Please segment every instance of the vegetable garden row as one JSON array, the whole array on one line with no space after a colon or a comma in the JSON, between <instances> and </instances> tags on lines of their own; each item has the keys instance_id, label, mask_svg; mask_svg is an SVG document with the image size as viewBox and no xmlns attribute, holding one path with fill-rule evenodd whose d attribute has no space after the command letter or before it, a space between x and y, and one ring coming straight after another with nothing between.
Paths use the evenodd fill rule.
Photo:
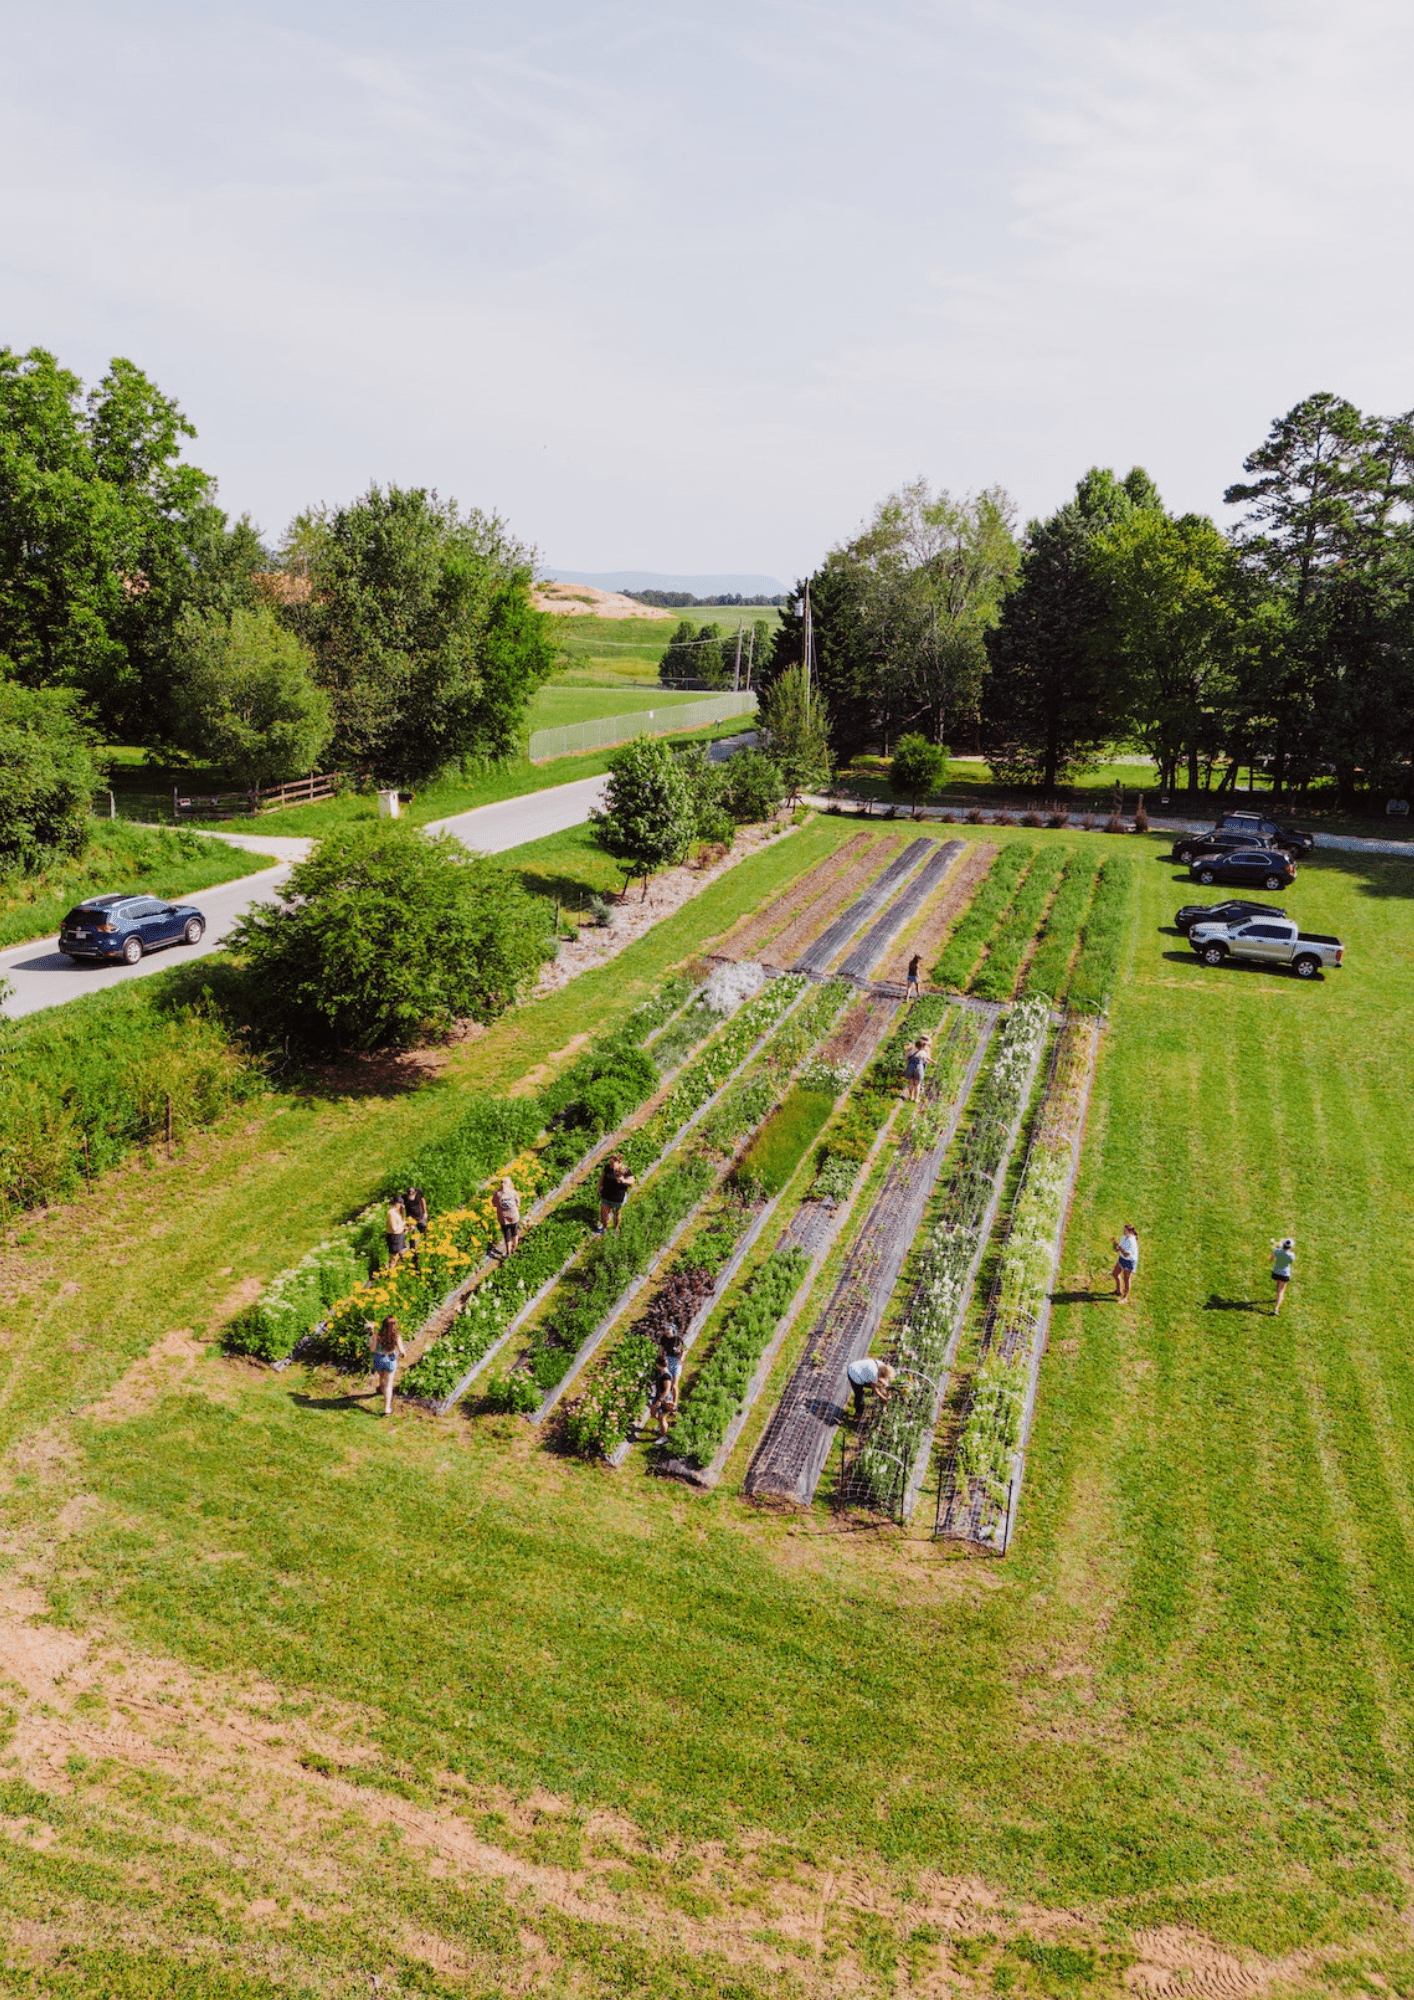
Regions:
<instances>
[{"instance_id":1,"label":"vegetable garden row","mask_svg":"<svg viewBox=\"0 0 1414 2000\"><path fill-rule=\"evenodd\" d=\"M679 975L536 1096L472 1100L452 1133L399 1165L388 1187L422 1186L434 1213L417 1253L386 1267L380 1202L308 1254L229 1330L229 1346L281 1365L292 1355L362 1371L370 1323L391 1312L415 1339L399 1391L445 1412L476 1386L478 1407L550 1418L564 1447L620 1464L643 1420L663 1333L680 1332L693 1355L670 1435L652 1451L655 1469L715 1483L796 1326L807 1327L802 1350L752 1459L746 1490L809 1501L838 1429L847 1366L885 1330L901 1389L872 1409L840 1488L846 1499L907 1520L926 1473L963 1326L1057 999L1101 1013L1115 978L1133 877L1129 859L1017 841L1001 848L952 923L934 975L967 1000L931 994L910 1006L858 987L893 939L944 930L935 914L961 844L852 842L853 859L833 856L827 909L777 912L776 936L803 936L798 970L770 977L754 963L723 964L702 987ZM1044 1338L1044 1303L1074 1166L1096 1031L1089 1021L1062 1031L945 1468L937 1531L1005 1548ZM622 1153L637 1181L619 1231L596 1235L598 1166L610 1150ZM506 1173L519 1189L527 1227L513 1256L500 1261L490 1189ZM903 1053L924 1026L937 1040L924 1103L899 1102ZM831 1254L845 1260L819 1295ZM1020 985L1022 1004L993 1019Z\"/></svg>"}]
</instances>

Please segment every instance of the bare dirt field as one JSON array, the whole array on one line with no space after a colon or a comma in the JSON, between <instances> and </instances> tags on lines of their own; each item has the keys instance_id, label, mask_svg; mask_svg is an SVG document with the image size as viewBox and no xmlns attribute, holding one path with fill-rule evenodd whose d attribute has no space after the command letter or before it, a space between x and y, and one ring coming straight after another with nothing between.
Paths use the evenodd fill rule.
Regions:
<instances>
[{"instance_id":1,"label":"bare dirt field","mask_svg":"<svg viewBox=\"0 0 1414 2000\"><path fill-rule=\"evenodd\" d=\"M922 986L929 986L929 967L937 960L946 937L970 903L982 878L988 872L997 849L993 843L978 842L964 855L954 871L913 922L892 945L873 973L877 980L904 984L910 959L916 952L923 958Z\"/></svg>"},{"instance_id":2,"label":"bare dirt field","mask_svg":"<svg viewBox=\"0 0 1414 2000\"><path fill-rule=\"evenodd\" d=\"M585 616L607 619L677 620L677 612L641 603L621 593L609 592L590 586L561 584L547 581L536 585L531 595L536 609L558 616Z\"/></svg>"}]
</instances>

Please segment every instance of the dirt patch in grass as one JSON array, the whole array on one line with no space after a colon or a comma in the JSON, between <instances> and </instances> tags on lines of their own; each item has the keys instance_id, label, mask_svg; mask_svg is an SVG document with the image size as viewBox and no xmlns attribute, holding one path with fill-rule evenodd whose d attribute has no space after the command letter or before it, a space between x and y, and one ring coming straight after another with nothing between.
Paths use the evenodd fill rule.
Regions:
<instances>
[{"instance_id":1,"label":"dirt patch in grass","mask_svg":"<svg viewBox=\"0 0 1414 2000\"><path fill-rule=\"evenodd\" d=\"M794 885L794 908L800 912L770 941L769 962L788 968L814 942L841 911L875 879L906 845L907 836L900 834L882 836L860 852L852 865L819 895L811 897L802 892L799 884Z\"/></svg>"},{"instance_id":2,"label":"dirt patch in grass","mask_svg":"<svg viewBox=\"0 0 1414 2000\"><path fill-rule=\"evenodd\" d=\"M106 1394L85 1411L86 1419L98 1423L110 1423L129 1419L175 1389L205 1353L205 1347L187 1327L168 1331L145 1355L134 1361ZM248 1293L252 1284L258 1289L258 1281L252 1280L238 1290Z\"/></svg>"},{"instance_id":3,"label":"dirt patch in grass","mask_svg":"<svg viewBox=\"0 0 1414 2000\"><path fill-rule=\"evenodd\" d=\"M874 975L882 982L905 983L909 961L916 952L923 958L922 985L930 986L929 967L936 961L946 937L970 903L980 881L989 869L996 852L994 843L980 842L971 845L945 884L920 913L914 924L895 942Z\"/></svg>"},{"instance_id":4,"label":"dirt patch in grass","mask_svg":"<svg viewBox=\"0 0 1414 2000\"><path fill-rule=\"evenodd\" d=\"M713 956L738 961L757 957L765 945L804 907L810 907L815 898L831 894L832 886L846 876L859 857L872 843L875 836L859 832L760 909L742 918L717 948Z\"/></svg>"}]
</instances>

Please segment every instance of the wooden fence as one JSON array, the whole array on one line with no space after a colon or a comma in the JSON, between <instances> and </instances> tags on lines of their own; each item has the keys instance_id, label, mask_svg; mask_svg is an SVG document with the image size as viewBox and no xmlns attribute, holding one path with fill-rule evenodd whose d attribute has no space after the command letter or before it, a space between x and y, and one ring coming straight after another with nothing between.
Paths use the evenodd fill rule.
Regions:
<instances>
[{"instance_id":1,"label":"wooden fence","mask_svg":"<svg viewBox=\"0 0 1414 2000\"><path fill-rule=\"evenodd\" d=\"M345 781L345 774L338 772L308 777L268 789L254 788L245 791L210 794L186 793L174 787L172 798L173 822L178 823L184 818L227 818L265 813L290 805L320 801L335 795Z\"/></svg>"}]
</instances>

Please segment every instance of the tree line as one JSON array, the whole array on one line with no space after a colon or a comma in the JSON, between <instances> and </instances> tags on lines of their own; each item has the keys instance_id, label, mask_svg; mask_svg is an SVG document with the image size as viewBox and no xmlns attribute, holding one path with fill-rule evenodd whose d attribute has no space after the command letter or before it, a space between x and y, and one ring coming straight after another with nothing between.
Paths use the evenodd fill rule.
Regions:
<instances>
[{"instance_id":1,"label":"tree line","mask_svg":"<svg viewBox=\"0 0 1414 2000\"><path fill-rule=\"evenodd\" d=\"M530 698L555 665L545 619L531 605L534 558L497 515L462 509L428 489L373 486L352 503L303 512L270 548L247 517L232 522L216 502L216 481L181 455L194 429L179 407L130 361L117 359L91 390L48 351L0 349L0 768L17 742L27 750L38 797L63 799L71 836L95 782L90 736L210 759L243 785L269 785L332 762L384 783L421 783L451 763L502 758L516 749Z\"/></svg>"},{"instance_id":2,"label":"tree line","mask_svg":"<svg viewBox=\"0 0 1414 2000\"><path fill-rule=\"evenodd\" d=\"M1000 487L958 500L919 481L886 498L857 536L837 547L790 598L761 680L767 684L804 660L809 615L811 668L829 712L831 751L840 762L872 748L888 756L906 734L938 743L974 737L1000 780L1046 794L1063 787L1119 744L1141 745L1155 761L1163 788L1235 787L1243 771L1268 773L1279 794L1322 786L1342 805L1407 790L1414 747L1414 416L1370 417L1334 394L1316 394L1278 420L1222 497L1241 512L1226 533L1205 515L1169 512L1148 473L1090 469L1061 508L1017 534L1014 505Z\"/></svg>"}]
</instances>

